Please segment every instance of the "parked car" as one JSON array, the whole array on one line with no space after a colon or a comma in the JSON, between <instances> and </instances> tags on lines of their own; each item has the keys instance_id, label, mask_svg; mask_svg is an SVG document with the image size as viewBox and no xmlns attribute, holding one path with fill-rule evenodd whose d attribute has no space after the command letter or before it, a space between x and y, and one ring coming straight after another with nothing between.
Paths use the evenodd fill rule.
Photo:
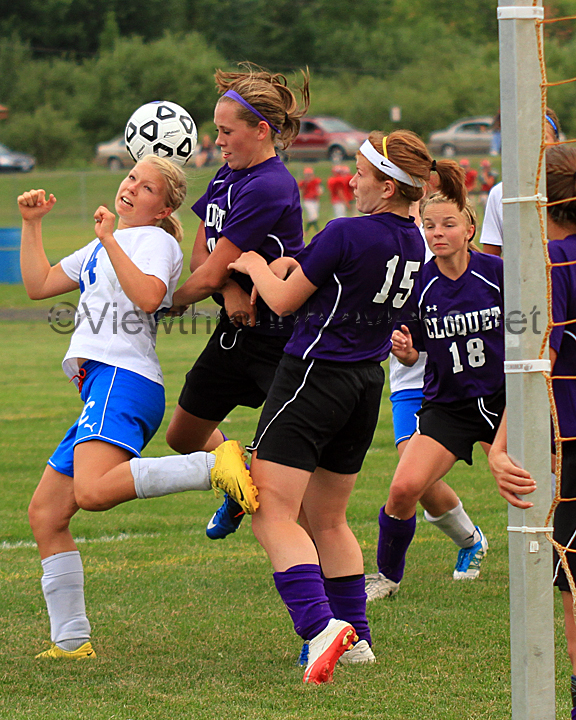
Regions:
<instances>
[{"instance_id":1,"label":"parked car","mask_svg":"<svg viewBox=\"0 0 576 720\"><path fill-rule=\"evenodd\" d=\"M131 167L135 164L126 147L124 136L122 135L110 141L99 143L96 147L96 155L94 160L97 165L108 167L110 170L115 171Z\"/></svg>"},{"instance_id":2,"label":"parked car","mask_svg":"<svg viewBox=\"0 0 576 720\"><path fill-rule=\"evenodd\" d=\"M329 159L334 163L339 163L349 158L353 158L363 141L368 137L368 133L358 130L346 122L336 117L319 116L312 117L308 116L301 119L300 133L286 152L289 159L315 160Z\"/></svg>"},{"instance_id":3,"label":"parked car","mask_svg":"<svg viewBox=\"0 0 576 720\"><path fill-rule=\"evenodd\" d=\"M0 144L0 172L30 172L35 166L36 161L33 156L23 153L13 151L4 145Z\"/></svg>"},{"instance_id":4,"label":"parked car","mask_svg":"<svg viewBox=\"0 0 576 720\"><path fill-rule=\"evenodd\" d=\"M445 157L452 157L457 154L486 154L490 153L493 132L492 127L493 118L489 116L476 117L460 119L445 129L431 133L428 145L431 153L439 153Z\"/></svg>"}]
</instances>

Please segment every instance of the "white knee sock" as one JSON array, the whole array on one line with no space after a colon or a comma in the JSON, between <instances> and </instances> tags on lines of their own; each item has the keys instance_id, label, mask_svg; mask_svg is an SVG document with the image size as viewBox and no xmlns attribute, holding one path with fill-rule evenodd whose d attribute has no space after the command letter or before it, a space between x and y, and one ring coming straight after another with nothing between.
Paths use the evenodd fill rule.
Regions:
<instances>
[{"instance_id":1,"label":"white knee sock","mask_svg":"<svg viewBox=\"0 0 576 720\"><path fill-rule=\"evenodd\" d=\"M433 517L425 509L424 514L425 519L437 527L449 537L451 538L458 547L463 548L472 547L476 542L480 540L480 536L473 523L465 511L460 499L457 506L438 517Z\"/></svg>"},{"instance_id":2,"label":"white knee sock","mask_svg":"<svg viewBox=\"0 0 576 720\"><path fill-rule=\"evenodd\" d=\"M134 480L137 497L142 499L163 496L175 493L193 490L211 490L210 471L215 465L215 456L210 453L202 452L196 452L186 455L177 455L158 458L132 458L129 463Z\"/></svg>"},{"instance_id":3,"label":"white knee sock","mask_svg":"<svg viewBox=\"0 0 576 720\"><path fill-rule=\"evenodd\" d=\"M70 551L57 554L42 560L43 574L41 582L50 620L52 642L63 645L65 649L73 649L66 646L66 641L77 640L79 646L90 639L90 624L86 616L84 594L84 577L82 563L79 551Z\"/></svg>"}]
</instances>

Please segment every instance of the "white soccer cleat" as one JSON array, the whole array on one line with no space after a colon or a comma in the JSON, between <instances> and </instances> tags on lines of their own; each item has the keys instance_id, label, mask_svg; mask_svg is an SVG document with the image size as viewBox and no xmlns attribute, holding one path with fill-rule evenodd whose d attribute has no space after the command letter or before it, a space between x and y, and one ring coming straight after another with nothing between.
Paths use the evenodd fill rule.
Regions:
<instances>
[{"instance_id":1,"label":"white soccer cleat","mask_svg":"<svg viewBox=\"0 0 576 720\"><path fill-rule=\"evenodd\" d=\"M488 548L488 541L481 531L479 527L476 527L480 535L480 540L471 547L460 549L453 575L453 580L471 580L475 579L479 576L481 563L487 552Z\"/></svg>"},{"instance_id":2,"label":"white soccer cleat","mask_svg":"<svg viewBox=\"0 0 576 720\"><path fill-rule=\"evenodd\" d=\"M356 633L351 624L332 618L325 629L316 636L310 640L308 662L303 678L303 683L320 684L332 681L334 667L341 656L357 639Z\"/></svg>"},{"instance_id":3,"label":"white soccer cleat","mask_svg":"<svg viewBox=\"0 0 576 720\"><path fill-rule=\"evenodd\" d=\"M376 660L375 656L370 646L366 640L360 640L346 650L338 660L339 664L344 665L369 664L374 663Z\"/></svg>"},{"instance_id":4,"label":"white soccer cleat","mask_svg":"<svg viewBox=\"0 0 576 720\"><path fill-rule=\"evenodd\" d=\"M366 575L366 589L367 601L371 601L383 598L392 597L398 592L400 583L397 583L387 578L381 573Z\"/></svg>"}]
</instances>

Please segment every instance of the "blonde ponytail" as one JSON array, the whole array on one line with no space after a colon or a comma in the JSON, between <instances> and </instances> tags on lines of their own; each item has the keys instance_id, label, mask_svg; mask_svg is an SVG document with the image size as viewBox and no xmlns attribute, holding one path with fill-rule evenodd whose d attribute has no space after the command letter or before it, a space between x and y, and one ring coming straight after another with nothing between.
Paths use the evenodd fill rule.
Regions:
<instances>
[{"instance_id":1,"label":"blonde ponytail","mask_svg":"<svg viewBox=\"0 0 576 720\"><path fill-rule=\"evenodd\" d=\"M143 157L139 162L146 162L152 164L161 174L165 182L165 199L166 205L172 209L173 213L164 218L158 222L158 226L170 234L180 243L183 238L183 229L181 221L176 217L174 213L182 204L186 198L187 190L187 179L185 174L181 167L166 159L152 154Z\"/></svg>"}]
</instances>

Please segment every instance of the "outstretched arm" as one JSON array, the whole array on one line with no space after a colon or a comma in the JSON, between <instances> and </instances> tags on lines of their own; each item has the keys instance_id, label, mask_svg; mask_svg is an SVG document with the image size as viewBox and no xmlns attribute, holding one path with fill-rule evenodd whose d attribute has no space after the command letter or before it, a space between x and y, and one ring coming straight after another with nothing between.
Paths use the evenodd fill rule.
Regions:
<instances>
[{"instance_id":1,"label":"outstretched arm","mask_svg":"<svg viewBox=\"0 0 576 720\"><path fill-rule=\"evenodd\" d=\"M229 270L235 270L250 275L258 293L273 312L282 317L293 314L318 288L307 279L299 265L291 273L285 280L279 278L267 264L265 259L254 251L250 251L241 255L238 259L228 265Z\"/></svg>"},{"instance_id":2,"label":"outstretched arm","mask_svg":"<svg viewBox=\"0 0 576 720\"><path fill-rule=\"evenodd\" d=\"M21 258L21 269L24 286L30 299L37 300L56 296L76 289L80 286L65 274L59 263L52 267L47 259L42 242L42 219L52 208L56 202L56 198L51 194L47 200L43 189L33 190L24 193L18 197L18 206L22 217Z\"/></svg>"}]
</instances>

